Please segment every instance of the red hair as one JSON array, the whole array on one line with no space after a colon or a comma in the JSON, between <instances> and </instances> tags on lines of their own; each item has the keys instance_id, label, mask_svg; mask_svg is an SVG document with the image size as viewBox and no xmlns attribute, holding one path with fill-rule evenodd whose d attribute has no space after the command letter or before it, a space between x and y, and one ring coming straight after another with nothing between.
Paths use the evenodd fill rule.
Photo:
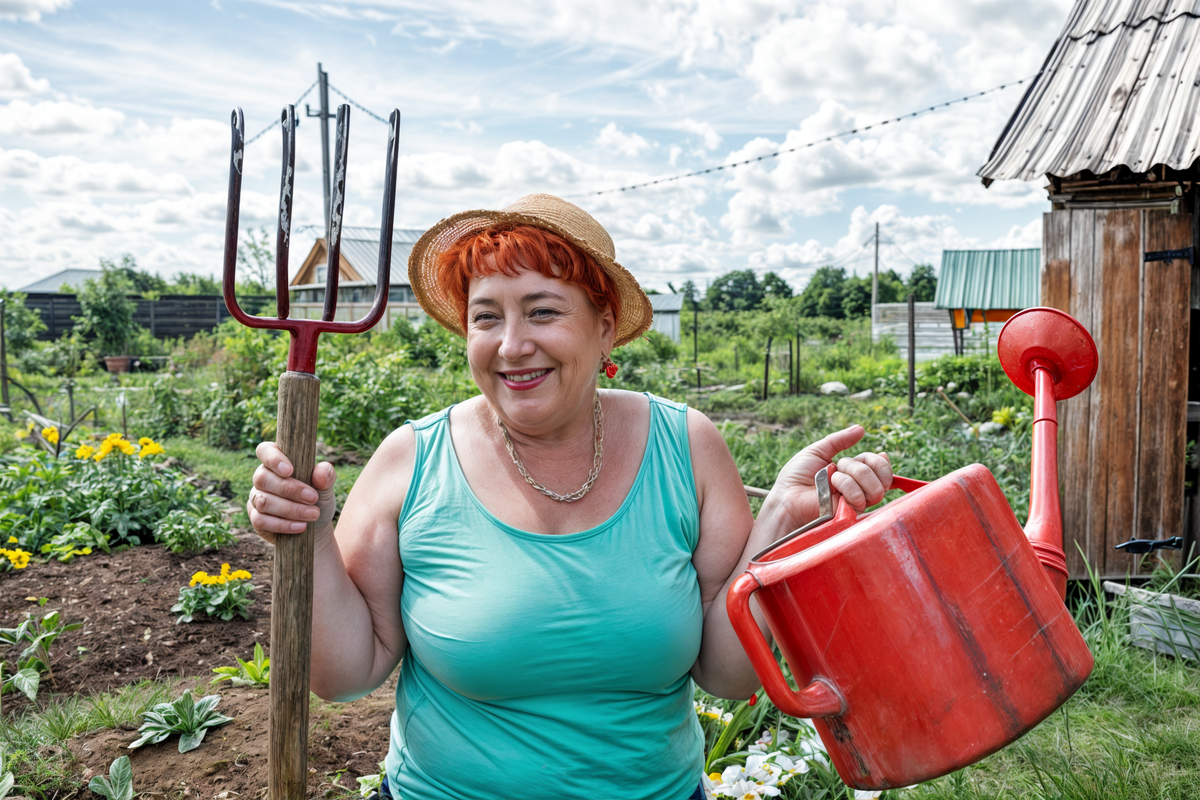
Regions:
<instances>
[{"instance_id":1,"label":"red hair","mask_svg":"<svg viewBox=\"0 0 1200 800\"><path fill-rule=\"evenodd\" d=\"M461 238L438 255L437 283L444 293L455 300L460 310L461 324L466 331L468 287L471 279L500 273L514 277L523 269L532 269L547 277L559 279L583 289L598 312L611 307L615 318L619 319L621 306L619 290L596 260L579 247L559 235L535 226L519 225L513 227L490 228Z\"/></svg>"}]
</instances>

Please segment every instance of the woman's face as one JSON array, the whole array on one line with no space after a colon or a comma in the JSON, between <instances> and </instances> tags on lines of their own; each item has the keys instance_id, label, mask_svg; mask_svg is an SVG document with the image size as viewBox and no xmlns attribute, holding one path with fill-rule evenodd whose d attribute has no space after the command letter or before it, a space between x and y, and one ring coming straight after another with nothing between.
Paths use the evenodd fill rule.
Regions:
<instances>
[{"instance_id":1,"label":"woman's face","mask_svg":"<svg viewBox=\"0 0 1200 800\"><path fill-rule=\"evenodd\" d=\"M596 311L582 287L524 269L515 276L500 274L471 279L467 300L467 352L473 379L506 425L529 435L545 434L572 422L580 414L590 417L601 357L611 351L616 326L611 310Z\"/></svg>"}]
</instances>

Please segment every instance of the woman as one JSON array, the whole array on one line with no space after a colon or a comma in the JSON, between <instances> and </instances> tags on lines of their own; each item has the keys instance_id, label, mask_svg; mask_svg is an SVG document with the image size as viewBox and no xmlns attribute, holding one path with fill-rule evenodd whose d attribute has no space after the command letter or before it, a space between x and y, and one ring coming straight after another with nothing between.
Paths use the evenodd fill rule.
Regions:
<instances>
[{"instance_id":1,"label":"woman","mask_svg":"<svg viewBox=\"0 0 1200 800\"><path fill-rule=\"evenodd\" d=\"M836 453L856 443L864 431L855 425L807 448L786 464L756 520L752 517L738 473L721 435L705 415L648 395L597 388L598 374L614 370L609 354L650 327L650 303L632 276L615 261L612 241L598 223L575 205L546 195L530 195L501 211L468 211L439 222L418 241L410 259L410 284L428 314L466 340L468 359L480 396L398 429L383 442L354 485L334 531L333 468L321 463L312 474L315 490L289 477L292 467L272 443L262 443L248 508L252 525L268 541L316 521L312 690L326 699L349 700L374 690L402 663L385 774L393 794L403 798L698 798L703 740L692 704L693 682L716 696L746 698L760 686L726 615L725 592L755 552L817 516L814 476ZM886 455L867 454L839 460L832 484L857 509L879 501L892 479Z\"/></svg>"}]
</instances>

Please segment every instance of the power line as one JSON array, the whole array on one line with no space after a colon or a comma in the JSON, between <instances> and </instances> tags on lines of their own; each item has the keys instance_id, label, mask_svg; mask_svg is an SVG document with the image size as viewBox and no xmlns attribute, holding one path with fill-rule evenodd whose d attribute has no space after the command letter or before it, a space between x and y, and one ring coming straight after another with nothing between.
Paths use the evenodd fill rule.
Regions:
<instances>
[{"instance_id":1,"label":"power line","mask_svg":"<svg viewBox=\"0 0 1200 800\"><path fill-rule=\"evenodd\" d=\"M351 105L369 116L386 125L390 125L389 120L369 110L352 99L343 92L332 85L328 83L328 88L336 93L344 99Z\"/></svg>"},{"instance_id":2,"label":"power line","mask_svg":"<svg viewBox=\"0 0 1200 800\"><path fill-rule=\"evenodd\" d=\"M790 153L847 136L868 131L884 125L893 124L1005 89L1011 85L1020 85L1037 76L1030 76L1011 83L1004 84L976 93L958 98L862 127L840 132L795 146L741 161L711 167L682 174L615 188L584 193L573 197L587 197L619 192L632 191L660 184L668 183L723 170L737 168Z\"/></svg>"},{"instance_id":3,"label":"power line","mask_svg":"<svg viewBox=\"0 0 1200 800\"><path fill-rule=\"evenodd\" d=\"M281 122L278 116L265 128L245 142L245 145L249 145L260 138ZM292 105L296 106L317 86L317 81L314 81L300 96Z\"/></svg>"}]
</instances>

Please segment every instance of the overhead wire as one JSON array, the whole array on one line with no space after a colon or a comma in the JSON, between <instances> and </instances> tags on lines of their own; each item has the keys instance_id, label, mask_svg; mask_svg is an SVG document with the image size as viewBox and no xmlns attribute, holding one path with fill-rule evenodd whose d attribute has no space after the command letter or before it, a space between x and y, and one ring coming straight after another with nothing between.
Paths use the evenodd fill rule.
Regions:
<instances>
[{"instance_id":1,"label":"overhead wire","mask_svg":"<svg viewBox=\"0 0 1200 800\"><path fill-rule=\"evenodd\" d=\"M276 126L280 124L280 118L277 117L267 126L244 143L248 146L260 138ZM314 81L300 96L292 105L298 106L303 99L317 86L318 81Z\"/></svg>"},{"instance_id":2,"label":"overhead wire","mask_svg":"<svg viewBox=\"0 0 1200 800\"><path fill-rule=\"evenodd\" d=\"M347 101L351 105L371 117L384 124L390 124L388 120L366 108L352 99L343 92L335 87L331 84L327 84L329 89L333 91Z\"/></svg>"},{"instance_id":3,"label":"overhead wire","mask_svg":"<svg viewBox=\"0 0 1200 800\"><path fill-rule=\"evenodd\" d=\"M1006 89L1010 86L1022 84L1037 76L1029 76L1024 78L912 112L860 127L836 133L788 148L784 148L759 156L726 164L722 164L681 174L604 190L600 190L574 195L574 197L588 197L637 190L660 184L669 183L724 170L738 168L832 141L839 138L865 132L884 125L893 124Z\"/></svg>"}]
</instances>

